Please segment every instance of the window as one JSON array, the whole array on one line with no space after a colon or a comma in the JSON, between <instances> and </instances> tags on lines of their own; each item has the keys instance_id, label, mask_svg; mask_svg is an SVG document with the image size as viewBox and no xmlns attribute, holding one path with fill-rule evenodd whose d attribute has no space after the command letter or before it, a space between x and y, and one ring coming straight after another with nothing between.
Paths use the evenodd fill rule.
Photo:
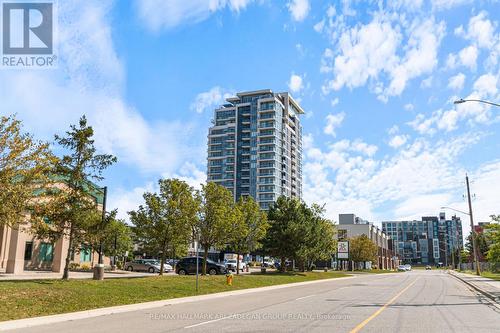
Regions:
<instances>
[{"instance_id":1,"label":"window","mask_svg":"<svg viewBox=\"0 0 500 333\"><path fill-rule=\"evenodd\" d=\"M82 247L80 251L80 261L83 262L90 262L91 260L91 251L89 247L87 245L86 247Z\"/></svg>"},{"instance_id":2,"label":"window","mask_svg":"<svg viewBox=\"0 0 500 333\"><path fill-rule=\"evenodd\" d=\"M41 243L40 246L39 256L39 260L43 262L49 262L53 260L53 245L49 243Z\"/></svg>"},{"instance_id":3,"label":"window","mask_svg":"<svg viewBox=\"0 0 500 333\"><path fill-rule=\"evenodd\" d=\"M338 239L341 239L342 240L347 238L347 230L341 229L339 229L338 232Z\"/></svg>"},{"instance_id":4,"label":"window","mask_svg":"<svg viewBox=\"0 0 500 333\"><path fill-rule=\"evenodd\" d=\"M31 260L32 258L33 243L31 242L27 242L26 241L25 246L24 260Z\"/></svg>"}]
</instances>

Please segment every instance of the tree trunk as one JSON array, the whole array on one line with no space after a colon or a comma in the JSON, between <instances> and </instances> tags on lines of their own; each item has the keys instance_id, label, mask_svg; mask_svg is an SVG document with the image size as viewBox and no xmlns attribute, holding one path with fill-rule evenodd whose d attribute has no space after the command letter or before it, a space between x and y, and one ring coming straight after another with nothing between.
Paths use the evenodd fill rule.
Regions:
<instances>
[{"instance_id":1,"label":"tree trunk","mask_svg":"<svg viewBox=\"0 0 500 333\"><path fill-rule=\"evenodd\" d=\"M285 263L286 258L285 257L281 257L280 260L281 264L280 266L280 270L281 272L285 272L286 268L286 261Z\"/></svg>"},{"instance_id":2,"label":"tree trunk","mask_svg":"<svg viewBox=\"0 0 500 333\"><path fill-rule=\"evenodd\" d=\"M209 248L208 246L204 246L203 264L202 269L202 275L206 275L206 269L208 256L208 252Z\"/></svg>"},{"instance_id":3,"label":"tree trunk","mask_svg":"<svg viewBox=\"0 0 500 333\"><path fill-rule=\"evenodd\" d=\"M71 224L69 238L69 243L65 261L65 265L62 279L64 280L68 280L69 278L69 268L71 256L71 253L73 249L73 224ZM64 235L62 238L62 242L64 239Z\"/></svg>"},{"instance_id":4,"label":"tree trunk","mask_svg":"<svg viewBox=\"0 0 500 333\"><path fill-rule=\"evenodd\" d=\"M93 269L94 265L94 248L92 245L90 249L91 253L91 266Z\"/></svg>"},{"instance_id":5,"label":"tree trunk","mask_svg":"<svg viewBox=\"0 0 500 333\"><path fill-rule=\"evenodd\" d=\"M159 275L162 276L163 276L164 272L165 253L167 251L162 251L160 263L160 270Z\"/></svg>"},{"instance_id":6,"label":"tree trunk","mask_svg":"<svg viewBox=\"0 0 500 333\"><path fill-rule=\"evenodd\" d=\"M237 276L239 273L239 265L240 261L239 257L239 253L237 253L237 259L236 272Z\"/></svg>"}]
</instances>

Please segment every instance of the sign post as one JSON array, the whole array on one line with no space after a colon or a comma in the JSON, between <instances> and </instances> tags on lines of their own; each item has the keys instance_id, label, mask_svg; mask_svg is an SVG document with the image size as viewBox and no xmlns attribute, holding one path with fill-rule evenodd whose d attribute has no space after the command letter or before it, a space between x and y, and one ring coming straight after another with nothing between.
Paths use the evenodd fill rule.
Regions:
<instances>
[{"instance_id":1,"label":"sign post","mask_svg":"<svg viewBox=\"0 0 500 333\"><path fill-rule=\"evenodd\" d=\"M341 261L341 263L343 263L343 260L342 259L349 259L349 242L347 241L339 241L337 245L337 259L340 259ZM344 268L342 264L342 270Z\"/></svg>"}]
</instances>

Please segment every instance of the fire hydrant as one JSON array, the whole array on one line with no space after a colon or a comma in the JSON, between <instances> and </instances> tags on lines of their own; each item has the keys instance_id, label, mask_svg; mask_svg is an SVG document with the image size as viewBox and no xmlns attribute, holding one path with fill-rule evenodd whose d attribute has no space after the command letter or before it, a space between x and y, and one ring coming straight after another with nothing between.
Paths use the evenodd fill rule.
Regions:
<instances>
[{"instance_id":1,"label":"fire hydrant","mask_svg":"<svg viewBox=\"0 0 500 333\"><path fill-rule=\"evenodd\" d=\"M228 286L232 286L233 278L233 274L230 272L226 274L226 283Z\"/></svg>"}]
</instances>

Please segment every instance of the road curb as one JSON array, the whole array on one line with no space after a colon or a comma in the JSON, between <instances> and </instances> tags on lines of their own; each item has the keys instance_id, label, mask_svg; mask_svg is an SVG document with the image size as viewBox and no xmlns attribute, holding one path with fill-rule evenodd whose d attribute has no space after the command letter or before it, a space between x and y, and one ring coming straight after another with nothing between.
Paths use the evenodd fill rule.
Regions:
<instances>
[{"instance_id":1,"label":"road curb","mask_svg":"<svg viewBox=\"0 0 500 333\"><path fill-rule=\"evenodd\" d=\"M69 313L29 318L0 322L0 331L3 331L37 326L96 317L127 312L143 310L178 304L187 303L226 297L286 288L298 286L342 280L355 278L355 276L348 276L346 277L332 278L276 285L257 288L253 288L230 291L201 295L184 297L165 300L147 302L88 310Z\"/></svg>"},{"instance_id":2,"label":"road curb","mask_svg":"<svg viewBox=\"0 0 500 333\"><path fill-rule=\"evenodd\" d=\"M492 301L498 306L500 306L500 299L496 297L492 294L479 287L473 283L470 282L451 272L448 272L448 273L464 283L478 292L482 294L488 298Z\"/></svg>"}]
</instances>

